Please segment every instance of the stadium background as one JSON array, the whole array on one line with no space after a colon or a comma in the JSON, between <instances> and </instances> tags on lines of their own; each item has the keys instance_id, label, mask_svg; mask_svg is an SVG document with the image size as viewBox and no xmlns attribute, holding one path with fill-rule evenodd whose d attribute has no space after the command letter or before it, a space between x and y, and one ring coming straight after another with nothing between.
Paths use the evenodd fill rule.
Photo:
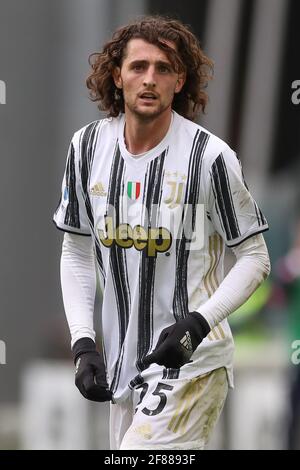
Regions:
<instances>
[{"instance_id":1,"label":"stadium background","mask_svg":"<svg viewBox=\"0 0 300 470\"><path fill-rule=\"evenodd\" d=\"M67 329L64 318L59 279L59 260L62 235L51 222L53 211L57 204L67 148L74 130L99 117L96 106L89 101L84 82L88 72L87 55L99 49L115 28L137 15L148 13L168 13L191 25L207 53L215 61L215 77L208 90L210 98L207 114L199 122L229 143L239 153L250 189L267 216L271 229L266 235L273 268L270 280L245 309L231 318L237 344L236 363L236 389L232 392L212 445L216 448L259 448L282 449L287 447L287 432L290 413L289 388L297 367L293 362L292 342L300 339L300 333L293 321L299 311L299 258L291 257L296 274L294 282L285 274L285 258L296 238L299 212L300 107L293 97L292 83L300 77L299 63L300 33L297 22L300 6L297 0L135 0L2 0L0 6L0 81L6 85L6 93L0 100L1 210L0 357L0 448L107 448L107 406L87 403L74 390ZM294 447L300 444L299 434Z\"/></svg>"}]
</instances>

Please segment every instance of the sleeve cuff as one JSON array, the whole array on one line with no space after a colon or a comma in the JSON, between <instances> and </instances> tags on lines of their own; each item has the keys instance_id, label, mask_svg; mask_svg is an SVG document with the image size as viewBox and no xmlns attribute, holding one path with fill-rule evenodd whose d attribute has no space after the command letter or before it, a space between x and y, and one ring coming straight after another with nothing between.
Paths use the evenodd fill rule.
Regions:
<instances>
[{"instance_id":1,"label":"sleeve cuff","mask_svg":"<svg viewBox=\"0 0 300 470\"><path fill-rule=\"evenodd\" d=\"M75 228L72 228L68 226L62 225L64 224L58 224L53 218L53 222L56 228L61 231L69 233L76 234L84 236L91 236L91 233L87 233L80 230L76 230Z\"/></svg>"},{"instance_id":2,"label":"sleeve cuff","mask_svg":"<svg viewBox=\"0 0 300 470\"><path fill-rule=\"evenodd\" d=\"M258 229L248 232L242 236L233 240L227 241L226 240L226 245L230 248L236 247L248 239L260 233L261 233L265 232L269 230L269 226L267 225L263 225L265 226L262 226Z\"/></svg>"}]
</instances>

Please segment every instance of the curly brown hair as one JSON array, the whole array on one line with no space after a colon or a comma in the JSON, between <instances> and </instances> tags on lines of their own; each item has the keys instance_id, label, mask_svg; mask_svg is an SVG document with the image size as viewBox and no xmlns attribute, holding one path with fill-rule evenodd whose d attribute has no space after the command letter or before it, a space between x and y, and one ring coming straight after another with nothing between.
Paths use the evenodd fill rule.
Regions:
<instances>
[{"instance_id":1,"label":"curly brown hair","mask_svg":"<svg viewBox=\"0 0 300 470\"><path fill-rule=\"evenodd\" d=\"M118 116L120 112L124 112L124 105L123 94L115 85L113 78L113 70L117 67L121 67L126 51L127 43L134 38L140 38L164 50L174 69L178 73L185 73L186 79L184 86L179 93L175 94L172 105L173 109L184 117L193 121L202 109L203 113L209 98L204 90L212 77L213 65L212 61L203 53L198 40L189 27L174 19L160 16L146 16L118 29L113 35L111 40L104 45L102 52L90 54L89 60L92 70L86 81L91 100L97 102L100 110L108 112L108 116L113 117ZM165 40L173 42L176 46L176 50L166 44Z\"/></svg>"}]
</instances>

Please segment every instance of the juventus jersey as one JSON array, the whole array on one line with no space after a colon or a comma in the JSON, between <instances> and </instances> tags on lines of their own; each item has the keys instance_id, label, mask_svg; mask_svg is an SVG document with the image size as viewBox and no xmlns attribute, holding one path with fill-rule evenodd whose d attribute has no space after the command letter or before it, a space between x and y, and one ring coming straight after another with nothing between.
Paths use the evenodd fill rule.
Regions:
<instances>
[{"instance_id":1,"label":"juventus jersey","mask_svg":"<svg viewBox=\"0 0 300 470\"><path fill-rule=\"evenodd\" d=\"M96 262L103 296L102 311L103 344L110 386L116 402L124 400L132 387L140 383L153 373L161 373L163 378L194 377L223 366L227 368L230 384L232 382L233 341L228 321L224 320L215 327L198 347L189 363L177 370L164 368L155 364L146 369L143 363L144 357L154 349L161 331L195 310L201 311L201 307L215 291L224 277L223 266L225 246L234 247L249 237L268 229L267 221L246 187L238 158L226 143L203 128L173 112L171 125L164 139L153 149L137 157L129 153L124 142L125 115L93 122L75 133L69 149L60 202L54 216L54 223L62 230L92 237Z\"/></svg>"}]
</instances>

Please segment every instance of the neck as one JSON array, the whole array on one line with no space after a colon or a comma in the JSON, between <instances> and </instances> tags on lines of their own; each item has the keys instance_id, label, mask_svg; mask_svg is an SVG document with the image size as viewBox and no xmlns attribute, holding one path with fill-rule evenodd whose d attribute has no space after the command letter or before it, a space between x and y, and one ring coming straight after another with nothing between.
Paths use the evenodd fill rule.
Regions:
<instances>
[{"instance_id":1,"label":"neck","mask_svg":"<svg viewBox=\"0 0 300 470\"><path fill-rule=\"evenodd\" d=\"M128 151L134 155L138 155L149 151L160 143L167 133L171 122L171 109L168 109L159 116L151 119L142 119L137 116L125 112L125 141Z\"/></svg>"}]
</instances>

